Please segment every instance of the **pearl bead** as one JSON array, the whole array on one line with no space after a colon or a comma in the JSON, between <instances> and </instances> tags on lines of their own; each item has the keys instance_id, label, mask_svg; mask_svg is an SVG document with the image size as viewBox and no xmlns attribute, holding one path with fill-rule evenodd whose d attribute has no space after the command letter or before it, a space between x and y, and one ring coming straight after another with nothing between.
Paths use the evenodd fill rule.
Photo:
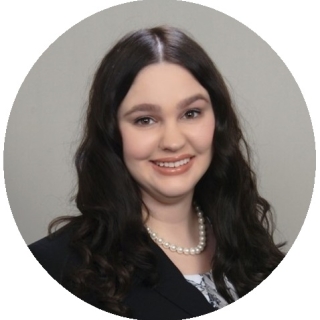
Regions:
<instances>
[{"instance_id":1,"label":"pearl bead","mask_svg":"<svg viewBox=\"0 0 320 320\"><path fill-rule=\"evenodd\" d=\"M177 247L177 250L176 251L181 254L182 252L183 254L183 248L181 247Z\"/></svg>"},{"instance_id":2,"label":"pearl bead","mask_svg":"<svg viewBox=\"0 0 320 320\"><path fill-rule=\"evenodd\" d=\"M184 254L188 255L190 251L188 248L185 248L183 251Z\"/></svg>"},{"instance_id":3,"label":"pearl bead","mask_svg":"<svg viewBox=\"0 0 320 320\"><path fill-rule=\"evenodd\" d=\"M195 248L190 248L190 254L193 255L195 254Z\"/></svg>"},{"instance_id":4,"label":"pearl bead","mask_svg":"<svg viewBox=\"0 0 320 320\"><path fill-rule=\"evenodd\" d=\"M165 248L169 248L170 244L168 242L164 242L163 245Z\"/></svg>"},{"instance_id":5,"label":"pearl bead","mask_svg":"<svg viewBox=\"0 0 320 320\"><path fill-rule=\"evenodd\" d=\"M171 244L169 248L170 248L170 250L174 252L175 250L176 252L176 246L172 244Z\"/></svg>"}]
</instances>

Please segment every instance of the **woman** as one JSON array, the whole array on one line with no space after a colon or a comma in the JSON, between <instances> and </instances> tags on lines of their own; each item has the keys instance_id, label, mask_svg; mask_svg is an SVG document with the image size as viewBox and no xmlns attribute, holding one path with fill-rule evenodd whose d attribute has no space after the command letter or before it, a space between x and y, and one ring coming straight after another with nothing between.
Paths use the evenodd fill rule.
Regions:
<instances>
[{"instance_id":1,"label":"woman","mask_svg":"<svg viewBox=\"0 0 320 320\"><path fill-rule=\"evenodd\" d=\"M210 59L200 46L177 28L158 27L138 31L125 36L105 56L96 73L91 89L84 136L75 158L78 177L78 190L75 200L81 215L74 217L63 217L51 222L50 229L62 222L67 222L66 226L30 246L31 251L52 277L83 300L99 308L115 314L142 319L184 319L212 312L242 297L265 279L276 267L285 256L271 238L273 229L269 203L258 194L254 172L251 170L249 149L240 129L227 88L220 74Z\"/></svg>"}]
</instances>

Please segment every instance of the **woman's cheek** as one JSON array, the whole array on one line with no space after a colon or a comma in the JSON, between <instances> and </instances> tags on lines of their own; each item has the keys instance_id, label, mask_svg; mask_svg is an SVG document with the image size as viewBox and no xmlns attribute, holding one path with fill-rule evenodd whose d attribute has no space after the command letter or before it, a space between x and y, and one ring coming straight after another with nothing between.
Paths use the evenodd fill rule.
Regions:
<instances>
[{"instance_id":1,"label":"woman's cheek","mask_svg":"<svg viewBox=\"0 0 320 320\"><path fill-rule=\"evenodd\" d=\"M193 140L193 145L198 152L200 153L205 152L212 147L214 132L214 123L209 123L192 130L190 133L190 138L192 142Z\"/></svg>"},{"instance_id":2,"label":"woman's cheek","mask_svg":"<svg viewBox=\"0 0 320 320\"><path fill-rule=\"evenodd\" d=\"M148 133L141 131L137 132L133 130L122 136L123 142L123 152L128 161L129 159L136 160L140 160L149 159L157 148L156 143L156 138L150 132Z\"/></svg>"}]
</instances>

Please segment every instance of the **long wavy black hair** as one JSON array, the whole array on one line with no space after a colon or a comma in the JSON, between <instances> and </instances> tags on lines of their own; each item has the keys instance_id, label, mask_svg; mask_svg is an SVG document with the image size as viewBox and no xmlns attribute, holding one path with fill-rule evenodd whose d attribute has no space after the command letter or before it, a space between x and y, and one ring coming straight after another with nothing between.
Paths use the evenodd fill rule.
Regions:
<instances>
[{"instance_id":1,"label":"long wavy black hair","mask_svg":"<svg viewBox=\"0 0 320 320\"><path fill-rule=\"evenodd\" d=\"M75 217L63 217L50 223L50 230L59 223L68 221L70 226L74 226L72 244L81 256L82 263L73 275L73 290L80 295L91 291L104 303L106 310L119 315L130 316L130 311L122 302L131 285L132 276L136 271L146 275L144 282L148 285L155 285L157 277L154 257L150 247L150 239L144 227L141 211L143 204L139 188L129 173L123 161L122 141L117 120L118 109L137 75L144 67L164 61L182 66L191 73L210 95L216 122L213 145L214 155L211 163L207 171L196 186L194 197L211 221L217 247L214 255L212 272L218 291L230 304L233 300L225 285L224 276L231 280L240 298L245 295L265 279L283 259L284 255L273 241L273 231L274 227L269 203L259 195L255 176L250 163L250 152L239 125L227 87L221 75L209 57L201 47L185 33L178 29L170 27L157 27L140 30L126 35L106 54L96 72L91 88L83 138L75 156L75 161L78 177L78 186L75 202L81 214Z\"/></svg>"}]
</instances>

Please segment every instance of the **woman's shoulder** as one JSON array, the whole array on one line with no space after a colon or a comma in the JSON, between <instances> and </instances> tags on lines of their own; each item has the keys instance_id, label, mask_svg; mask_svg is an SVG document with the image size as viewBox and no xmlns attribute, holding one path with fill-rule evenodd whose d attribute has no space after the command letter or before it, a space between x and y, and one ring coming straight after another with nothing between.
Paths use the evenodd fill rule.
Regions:
<instances>
[{"instance_id":1,"label":"woman's shoulder","mask_svg":"<svg viewBox=\"0 0 320 320\"><path fill-rule=\"evenodd\" d=\"M46 271L56 280L61 283L66 275L66 272L70 270L70 268L75 266L79 264L80 260L78 255L71 245L71 241L73 232L73 228L65 227L33 243L28 246L30 250L34 256Z\"/></svg>"}]
</instances>

